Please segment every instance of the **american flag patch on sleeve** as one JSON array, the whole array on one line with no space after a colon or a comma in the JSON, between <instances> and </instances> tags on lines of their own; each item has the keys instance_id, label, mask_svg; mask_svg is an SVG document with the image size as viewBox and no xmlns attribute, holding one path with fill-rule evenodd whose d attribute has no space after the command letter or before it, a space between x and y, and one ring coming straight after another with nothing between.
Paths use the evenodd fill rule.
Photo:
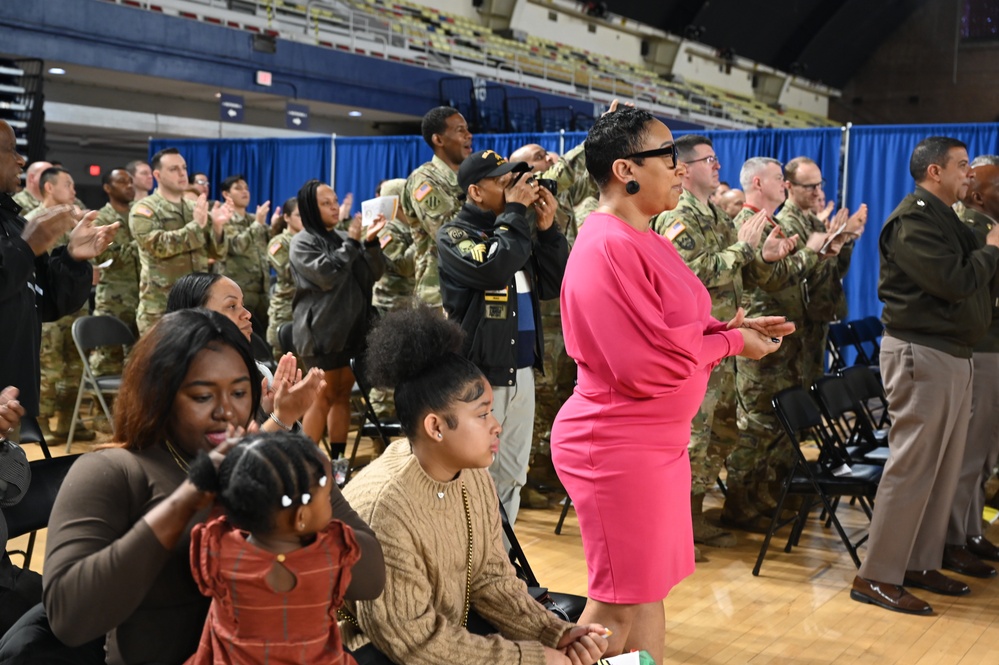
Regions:
<instances>
[{"instance_id":1,"label":"american flag patch on sleeve","mask_svg":"<svg viewBox=\"0 0 999 665\"><path fill-rule=\"evenodd\" d=\"M664 235L668 239L671 241L675 239L679 234L685 230L685 225L680 221L678 221L671 226L670 226Z\"/></svg>"},{"instance_id":2,"label":"american flag patch on sleeve","mask_svg":"<svg viewBox=\"0 0 999 665\"><path fill-rule=\"evenodd\" d=\"M428 183L425 182L418 187L415 191L413 197L417 202L421 202L432 190L432 186Z\"/></svg>"}]
</instances>

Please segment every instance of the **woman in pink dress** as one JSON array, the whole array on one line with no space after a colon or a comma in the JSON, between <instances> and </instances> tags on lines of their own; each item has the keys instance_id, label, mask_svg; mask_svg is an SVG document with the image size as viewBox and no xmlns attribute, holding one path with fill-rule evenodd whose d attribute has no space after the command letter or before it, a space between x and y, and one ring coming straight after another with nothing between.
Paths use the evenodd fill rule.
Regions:
<instances>
[{"instance_id":1,"label":"woman in pink dress","mask_svg":"<svg viewBox=\"0 0 999 665\"><path fill-rule=\"evenodd\" d=\"M677 204L686 167L677 163L670 129L643 110L627 107L604 115L592 128L585 142L587 168L600 189L600 207L587 218L574 246L563 281L561 304L566 350L579 366L577 387L556 418L552 433L552 455L557 471L576 508L588 567L589 599L580 623L599 622L613 630L607 655L643 648L661 663L665 639L665 617L662 602L671 588L695 569L689 498L691 479L687 451L691 422L703 399L710 370L721 358L735 354L757 359L779 348L781 338L795 329L780 316L743 321L742 312L728 324L712 319L709 294L669 241L650 230L649 219Z\"/></svg>"}]
</instances>

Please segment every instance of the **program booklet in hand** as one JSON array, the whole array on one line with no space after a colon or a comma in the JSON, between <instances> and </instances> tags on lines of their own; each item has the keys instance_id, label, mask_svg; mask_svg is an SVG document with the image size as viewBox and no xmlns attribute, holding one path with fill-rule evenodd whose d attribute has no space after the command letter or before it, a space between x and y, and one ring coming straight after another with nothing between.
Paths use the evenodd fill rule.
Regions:
<instances>
[{"instance_id":1,"label":"program booklet in hand","mask_svg":"<svg viewBox=\"0 0 999 665\"><path fill-rule=\"evenodd\" d=\"M829 249L835 239L845 231L847 224L845 220L835 231L828 236L825 242L819 251L819 254L825 254Z\"/></svg>"},{"instance_id":2,"label":"program booklet in hand","mask_svg":"<svg viewBox=\"0 0 999 665\"><path fill-rule=\"evenodd\" d=\"M386 220L390 220L395 219L399 198L394 196L383 196L368 200L363 201L361 205L362 211L362 227L367 227L371 225L376 217L380 214L384 216Z\"/></svg>"}]
</instances>

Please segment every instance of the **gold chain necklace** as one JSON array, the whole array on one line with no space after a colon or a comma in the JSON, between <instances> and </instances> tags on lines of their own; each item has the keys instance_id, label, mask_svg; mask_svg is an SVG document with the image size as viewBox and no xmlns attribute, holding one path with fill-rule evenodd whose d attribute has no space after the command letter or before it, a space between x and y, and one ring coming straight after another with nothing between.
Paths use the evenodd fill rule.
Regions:
<instances>
[{"instance_id":1,"label":"gold chain necklace","mask_svg":"<svg viewBox=\"0 0 999 665\"><path fill-rule=\"evenodd\" d=\"M466 626L470 607L470 592L472 573L473 545L473 534L468 495L464 482L462 480L462 496L466 518L468 538L467 567L465 597L463 616L461 624L463 628Z\"/></svg>"},{"instance_id":2,"label":"gold chain necklace","mask_svg":"<svg viewBox=\"0 0 999 665\"><path fill-rule=\"evenodd\" d=\"M175 462L186 475L189 471L189 464L180 454L167 439L166 446Z\"/></svg>"}]
</instances>

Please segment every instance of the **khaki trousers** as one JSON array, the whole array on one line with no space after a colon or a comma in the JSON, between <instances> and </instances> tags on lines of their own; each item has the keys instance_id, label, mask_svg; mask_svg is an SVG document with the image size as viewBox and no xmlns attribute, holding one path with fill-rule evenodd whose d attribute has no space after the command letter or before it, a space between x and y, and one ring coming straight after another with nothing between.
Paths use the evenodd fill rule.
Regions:
<instances>
[{"instance_id":1,"label":"khaki trousers","mask_svg":"<svg viewBox=\"0 0 999 665\"><path fill-rule=\"evenodd\" d=\"M952 504L963 459L971 404L973 368L971 359L961 359L925 346L910 343L885 335L882 342L880 359L892 424L889 434L890 455L876 497L866 556L859 573L861 577L891 584L902 584L905 570L935 570L940 568Z\"/></svg>"},{"instance_id":2,"label":"khaki trousers","mask_svg":"<svg viewBox=\"0 0 999 665\"><path fill-rule=\"evenodd\" d=\"M965 545L968 536L982 536L982 518L985 501L984 483L990 476L999 456L999 353L975 353L973 359L974 372L972 394L971 413L964 456L950 517L947 535L947 544Z\"/></svg>"}]
</instances>

